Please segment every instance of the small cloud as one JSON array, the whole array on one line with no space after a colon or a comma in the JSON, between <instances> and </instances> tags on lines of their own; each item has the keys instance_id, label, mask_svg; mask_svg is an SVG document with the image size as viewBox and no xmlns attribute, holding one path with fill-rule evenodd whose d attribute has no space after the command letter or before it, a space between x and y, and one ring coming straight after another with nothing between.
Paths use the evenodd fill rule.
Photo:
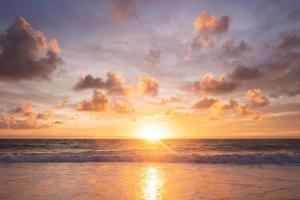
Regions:
<instances>
[{"instance_id":1,"label":"small cloud","mask_svg":"<svg viewBox=\"0 0 300 200\"><path fill-rule=\"evenodd\" d=\"M242 56L244 53L250 50L251 50L250 46L243 40L236 44L233 41L227 42L222 46L222 49L221 56L226 57L234 58Z\"/></svg>"},{"instance_id":2,"label":"small cloud","mask_svg":"<svg viewBox=\"0 0 300 200\"><path fill-rule=\"evenodd\" d=\"M109 101L106 95L105 95L101 92L94 90L92 98L89 100L84 100L79 103L77 107L77 110L82 111L103 111L107 110L107 109L109 105Z\"/></svg>"},{"instance_id":3,"label":"small cloud","mask_svg":"<svg viewBox=\"0 0 300 200\"><path fill-rule=\"evenodd\" d=\"M45 111L42 113L37 114L37 119L47 120L50 119L53 114L53 111L52 110L49 110Z\"/></svg>"},{"instance_id":4,"label":"small cloud","mask_svg":"<svg viewBox=\"0 0 300 200\"><path fill-rule=\"evenodd\" d=\"M253 104L251 105L258 106L265 106L269 104L270 102L268 98L269 97L264 96L261 91L260 89L252 89L247 91L246 95L248 98L248 100Z\"/></svg>"},{"instance_id":5,"label":"small cloud","mask_svg":"<svg viewBox=\"0 0 300 200\"><path fill-rule=\"evenodd\" d=\"M144 95L153 96L157 96L159 90L159 86L158 82L155 78L148 76L146 76L142 75L141 77L140 75L138 86L140 92Z\"/></svg>"},{"instance_id":6,"label":"small cloud","mask_svg":"<svg viewBox=\"0 0 300 200\"><path fill-rule=\"evenodd\" d=\"M193 25L195 30L199 35L203 35L207 37L213 35L223 34L224 33L228 31L230 19L229 16L223 16L219 18L218 18L214 16L208 12L202 12L200 15L199 14L193 23Z\"/></svg>"},{"instance_id":7,"label":"small cloud","mask_svg":"<svg viewBox=\"0 0 300 200\"><path fill-rule=\"evenodd\" d=\"M208 98L206 97L202 99L195 103L193 106L194 109L206 109L210 108L216 104L216 103L220 101L218 99Z\"/></svg>"},{"instance_id":8,"label":"small cloud","mask_svg":"<svg viewBox=\"0 0 300 200\"><path fill-rule=\"evenodd\" d=\"M219 94L228 93L234 91L239 85L238 83L230 80L228 78L226 75L222 75L217 79L215 79L213 74L211 73L207 73L209 74L205 74L201 80L193 82L192 86L192 90L196 93L200 93Z\"/></svg>"}]
</instances>

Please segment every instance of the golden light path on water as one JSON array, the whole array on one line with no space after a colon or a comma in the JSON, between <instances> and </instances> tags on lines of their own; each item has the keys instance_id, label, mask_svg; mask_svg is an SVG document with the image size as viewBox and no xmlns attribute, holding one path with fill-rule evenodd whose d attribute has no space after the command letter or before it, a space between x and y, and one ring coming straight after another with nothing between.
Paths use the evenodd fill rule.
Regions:
<instances>
[{"instance_id":1,"label":"golden light path on water","mask_svg":"<svg viewBox=\"0 0 300 200\"><path fill-rule=\"evenodd\" d=\"M156 167L146 167L144 173L144 177L142 185L143 189L143 195L145 200L158 200L163 199L163 195L162 194L164 185L164 181L162 172Z\"/></svg>"}]
</instances>

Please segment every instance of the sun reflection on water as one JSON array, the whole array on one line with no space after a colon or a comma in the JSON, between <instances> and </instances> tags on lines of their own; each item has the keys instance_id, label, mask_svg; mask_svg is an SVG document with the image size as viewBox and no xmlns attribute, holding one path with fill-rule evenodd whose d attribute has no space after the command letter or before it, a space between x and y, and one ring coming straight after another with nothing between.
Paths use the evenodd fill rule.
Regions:
<instances>
[{"instance_id":1,"label":"sun reflection on water","mask_svg":"<svg viewBox=\"0 0 300 200\"><path fill-rule=\"evenodd\" d=\"M149 200L158 200L163 199L162 193L163 187L164 182L163 177L160 170L156 167L148 167L147 169L146 167L144 174L144 178L142 188L143 186L144 199Z\"/></svg>"}]
</instances>

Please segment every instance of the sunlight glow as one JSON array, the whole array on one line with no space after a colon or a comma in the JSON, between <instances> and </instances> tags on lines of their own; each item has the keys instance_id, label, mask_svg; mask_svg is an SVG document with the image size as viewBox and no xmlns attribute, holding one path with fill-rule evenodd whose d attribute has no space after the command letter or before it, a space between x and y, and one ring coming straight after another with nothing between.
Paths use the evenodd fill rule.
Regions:
<instances>
[{"instance_id":1,"label":"sunlight glow","mask_svg":"<svg viewBox=\"0 0 300 200\"><path fill-rule=\"evenodd\" d=\"M140 138L145 139L151 141L157 141L163 138L169 137L168 136L168 132L167 127L166 127L161 124L155 123L151 123L149 124L144 124L139 127L137 131L137 136Z\"/></svg>"}]
</instances>

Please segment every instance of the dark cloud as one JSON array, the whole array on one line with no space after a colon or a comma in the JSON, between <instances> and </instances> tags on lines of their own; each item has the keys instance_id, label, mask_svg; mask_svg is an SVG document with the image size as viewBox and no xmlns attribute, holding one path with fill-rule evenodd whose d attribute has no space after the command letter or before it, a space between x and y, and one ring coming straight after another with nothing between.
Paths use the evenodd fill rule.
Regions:
<instances>
[{"instance_id":1,"label":"dark cloud","mask_svg":"<svg viewBox=\"0 0 300 200\"><path fill-rule=\"evenodd\" d=\"M214 74L209 73L205 75L204 75L202 79L198 81L193 82L192 86L192 90L197 93L201 93L218 94L222 94L231 92L235 90L239 85L239 83L233 81L228 79L229 78L225 75L220 76L218 79L215 79L213 75Z\"/></svg>"},{"instance_id":2,"label":"dark cloud","mask_svg":"<svg viewBox=\"0 0 300 200\"><path fill-rule=\"evenodd\" d=\"M113 14L113 18L116 20L127 20L131 18L137 18L139 14L139 12L137 8L135 0L111 0L112 4Z\"/></svg>"},{"instance_id":3,"label":"dark cloud","mask_svg":"<svg viewBox=\"0 0 300 200\"><path fill-rule=\"evenodd\" d=\"M219 101L219 100L211 98L206 98L206 97L202 99L195 103L193 106L194 109L205 109L210 108Z\"/></svg>"},{"instance_id":4,"label":"dark cloud","mask_svg":"<svg viewBox=\"0 0 300 200\"><path fill-rule=\"evenodd\" d=\"M19 17L4 33L0 35L0 79L7 80L11 80L34 79L38 78L41 79L49 79L51 73L57 69L59 65L63 63L62 59L58 55L60 49L56 40L52 40L48 43L43 33L33 29L28 22L27 23L23 17ZM46 51L46 55L42 58L43 51Z\"/></svg>"},{"instance_id":5,"label":"dark cloud","mask_svg":"<svg viewBox=\"0 0 300 200\"><path fill-rule=\"evenodd\" d=\"M232 79L240 81L245 80L255 79L260 77L262 76L262 72L260 71L258 67L247 67L242 65L238 65L233 71L230 75L230 76Z\"/></svg>"},{"instance_id":6,"label":"dark cloud","mask_svg":"<svg viewBox=\"0 0 300 200\"><path fill-rule=\"evenodd\" d=\"M227 42L222 46L222 51L221 56L224 57L237 57L241 56L246 52L250 50L251 50L250 46L243 40L236 44L233 41Z\"/></svg>"},{"instance_id":7,"label":"dark cloud","mask_svg":"<svg viewBox=\"0 0 300 200\"><path fill-rule=\"evenodd\" d=\"M119 74L112 72L108 72L106 76L107 76L106 80L96 77L95 78L91 75L89 75L89 74L82 78L75 84L74 89L76 91L88 89L100 89L105 90L108 94L117 95L121 95L125 96L127 92L127 88L124 85L124 81L123 77Z\"/></svg>"}]
</instances>

